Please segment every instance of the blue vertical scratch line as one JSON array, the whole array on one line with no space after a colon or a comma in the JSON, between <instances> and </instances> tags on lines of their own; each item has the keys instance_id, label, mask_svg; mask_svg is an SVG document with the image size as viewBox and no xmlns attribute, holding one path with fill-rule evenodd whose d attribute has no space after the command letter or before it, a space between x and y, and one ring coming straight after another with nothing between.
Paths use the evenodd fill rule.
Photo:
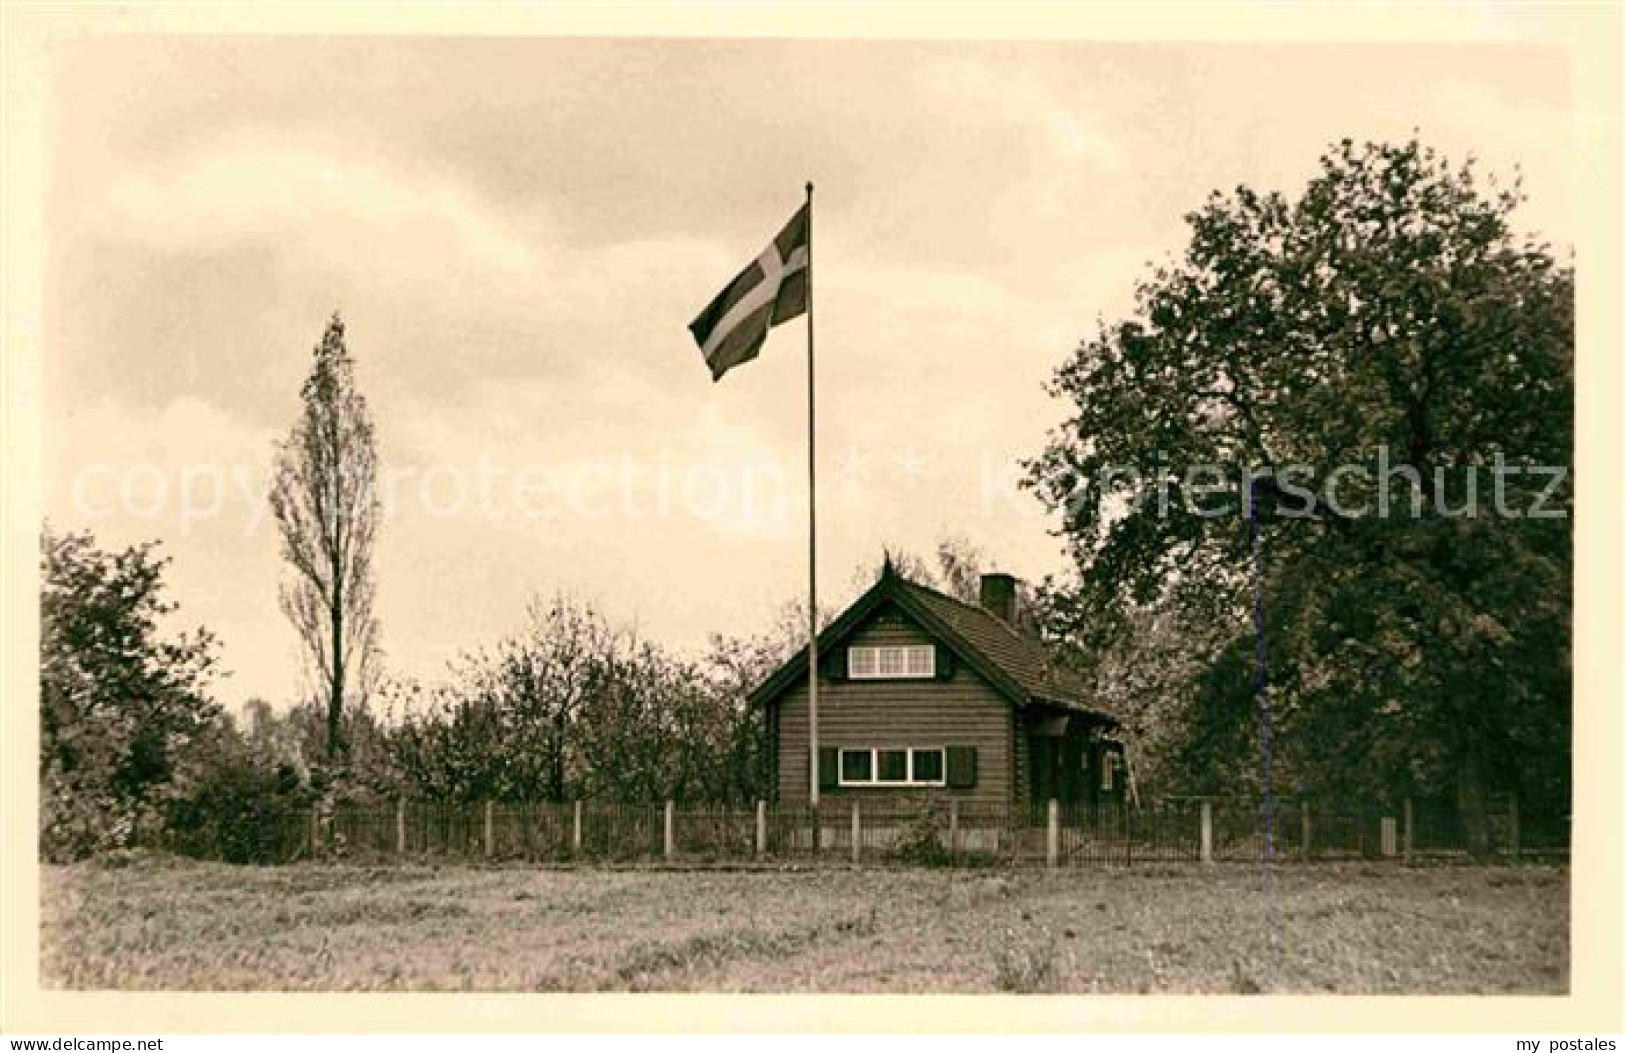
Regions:
<instances>
[{"instance_id":1,"label":"blue vertical scratch line","mask_svg":"<svg viewBox=\"0 0 1625 1053\"><path fill-rule=\"evenodd\" d=\"M1253 568L1254 616L1256 643L1256 689L1258 697L1261 740L1262 807L1264 824L1264 841L1262 861L1263 879L1268 915L1268 937L1273 967L1278 970L1280 962L1279 908L1273 870L1274 852L1274 807L1272 769L1272 716L1266 672L1266 655L1262 542L1256 499L1256 478L1249 481L1248 500Z\"/></svg>"}]
</instances>

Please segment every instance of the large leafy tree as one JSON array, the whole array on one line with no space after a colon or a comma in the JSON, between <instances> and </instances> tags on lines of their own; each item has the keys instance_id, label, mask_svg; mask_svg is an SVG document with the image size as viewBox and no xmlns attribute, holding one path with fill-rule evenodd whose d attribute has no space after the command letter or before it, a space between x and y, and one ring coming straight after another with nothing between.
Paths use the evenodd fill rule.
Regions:
<instances>
[{"instance_id":1,"label":"large leafy tree","mask_svg":"<svg viewBox=\"0 0 1625 1053\"><path fill-rule=\"evenodd\" d=\"M326 759L331 766L344 754L344 716L347 703L361 700L374 675L377 652L372 553L381 509L376 489L377 459L372 418L356 384L342 320L335 313L314 352L311 370L301 389L302 413L277 453L270 503L280 530L283 555L293 572L281 591L281 606L298 632L326 713Z\"/></svg>"},{"instance_id":2,"label":"large leafy tree","mask_svg":"<svg viewBox=\"0 0 1625 1053\"><path fill-rule=\"evenodd\" d=\"M1172 679L1187 694L1179 720L1187 782L1233 785L1257 767L1248 615L1251 551L1240 470L1274 471L1275 487L1258 490L1270 656L1284 769L1301 790L1424 792L1454 788L1481 843L1484 792L1497 784L1532 794L1566 793L1569 713L1569 488L1531 466L1567 466L1572 439L1572 271L1547 246L1517 235L1511 223L1522 189L1485 180L1473 162L1454 164L1417 141L1333 147L1297 199L1244 187L1212 197L1189 217L1189 248L1139 283L1132 317L1102 326L1057 372L1052 389L1074 412L1029 465L1029 483L1056 509L1076 572L1045 596L1053 625L1095 658L1134 648L1145 623L1189 608L1226 631L1196 640L1203 674ZM1189 504L1173 484L1200 465L1222 466L1234 492ZM1336 482L1336 509L1281 495L1283 481L1304 490ZM1478 484L1477 504L1466 515L1468 477ZM1388 514L1377 513L1386 472Z\"/></svg>"},{"instance_id":3,"label":"large leafy tree","mask_svg":"<svg viewBox=\"0 0 1625 1053\"><path fill-rule=\"evenodd\" d=\"M90 533L57 533L47 524L42 539L40 695L41 848L49 858L68 858L105 848L131 844L163 819L164 808L184 790L188 753L218 723L219 711L208 695L215 667L215 641L206 630L171 635L163 625L176 606L163 595L163 573L167 563L150 543L111 553L98 547Z\"/></svg>"}]
</instances>

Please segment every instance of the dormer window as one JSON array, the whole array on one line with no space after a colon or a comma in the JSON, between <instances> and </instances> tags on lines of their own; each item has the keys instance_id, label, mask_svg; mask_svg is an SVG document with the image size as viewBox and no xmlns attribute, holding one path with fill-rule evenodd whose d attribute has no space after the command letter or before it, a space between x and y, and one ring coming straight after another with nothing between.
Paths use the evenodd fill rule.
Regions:
<instances>
[{"instance_id":1,"label":"dormer window","mask_svg":"<svg viewBox=\"0 0 1625 1053\"><path fill-rule=\"evenodd\" d=\"M936 676L935 647L931 645L908 645L904 646L853 646L848 650L848 675L853 679L928 679Z\"/></svg>"}]
</instances>

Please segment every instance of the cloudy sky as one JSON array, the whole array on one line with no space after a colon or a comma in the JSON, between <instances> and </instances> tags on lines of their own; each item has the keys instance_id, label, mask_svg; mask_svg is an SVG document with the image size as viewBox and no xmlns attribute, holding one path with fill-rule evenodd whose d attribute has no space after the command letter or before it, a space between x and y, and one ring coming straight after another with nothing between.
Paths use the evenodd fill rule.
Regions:
<instances>
[{"instance_id":1,"label":"cloudy sky","mask_svg":"<svg viewBox=\"0 0 1625 1053\"><path fill-rule=\"evenodd\" d=\"M802 42L125 38L66 45L53 69L44 356L46 512L58 527L89 527L108 545L162 538L183 622L207 624L223 638L224 699L290 700L298 681L296 643L274 600L281 569L262 494L273 444L294 420L311 347L338 308L378 427L389 515L376 554L382 638L390 671L433 678L448 658L514 628L530 594L572 591L677 648L699 648L708 633L757 630L805 582L805 364L801 324L776 329L762 356L713 385L685 325L801 204L803 182L816 181L821 591L843 602L884 545L924 553L947 534L965 538L1026 578L1060 569L1058 549L1035 505L1007 485L1013 459L1033 453L1063 412L1041 385L1080 336L1129 307L1135 277L1183 244L1182 217L1216 187L1298 188L1330 140L1422 136L1457 158L1471 152L1502 173L1521 163L1530 195L1524 224L1562 246L1572 242L1569 83L1561 52L1509 45L1288 47Z\"/></svg>"}]
</instances>

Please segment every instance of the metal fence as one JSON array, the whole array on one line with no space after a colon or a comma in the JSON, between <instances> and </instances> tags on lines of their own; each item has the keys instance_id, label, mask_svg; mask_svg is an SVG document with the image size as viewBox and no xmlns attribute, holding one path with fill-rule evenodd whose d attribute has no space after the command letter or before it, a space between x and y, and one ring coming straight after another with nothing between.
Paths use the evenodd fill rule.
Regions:
<instances>
[{"instance_id":1,"label":"metal fence","mask_svg":"<svg viewBox=\"0 0 1625 1053\"><path fill-rule=\"evenodd\" d=\"M1414 801L1356 807L1299 800L1274 801L1268 824L1260 801L1234 798L1165 798L1139 806L1020 805L945 799L828 800L819 808L758 804L458 803L406 801L255 814L252 830L198 831L163 839L158 847L201 858L270 865L314 858L559 862L660 860L673 863L842 862L863 865L1017 865L1081 866L1260 860L1264 856L1267 827L1272 857L1282 862L1359 859L1417 862L1469 859L1469 840L1459 812L1447 803ZM1492 800L1488 816L1488 858L1499 860L1566 856L1569 844L1567 816L1523 813L1514 798Z\"/></svg>"}]
</instances>

